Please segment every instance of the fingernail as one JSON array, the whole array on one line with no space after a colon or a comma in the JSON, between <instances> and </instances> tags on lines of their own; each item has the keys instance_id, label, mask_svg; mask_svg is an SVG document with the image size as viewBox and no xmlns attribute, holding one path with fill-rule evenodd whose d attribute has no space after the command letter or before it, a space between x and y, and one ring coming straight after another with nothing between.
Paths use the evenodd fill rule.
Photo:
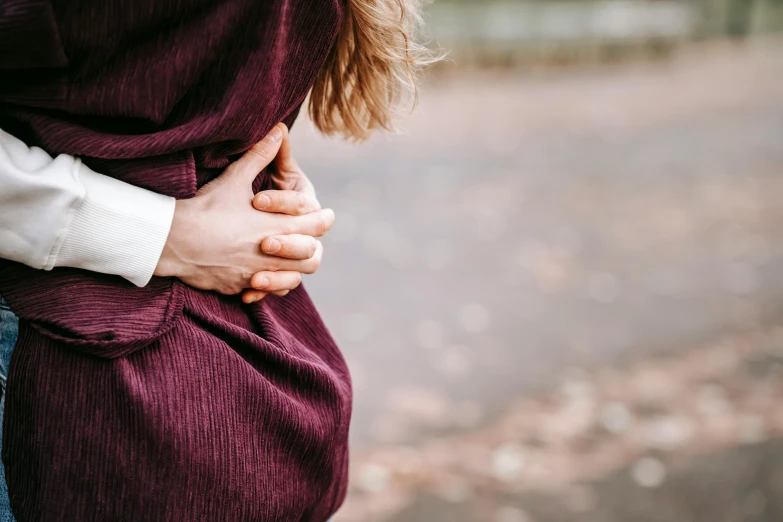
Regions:
<instances>
[{"instance_id":1,"label":"fingernail","mask_svg":"<svg viewBox=\"0 0 783 522\"><path fill-rule=\"evenodd\" d=\"M269 282L268 278L264 277L258 283L255 287L257 289L262 289L266 288L269 284Z\"/></svg>"},{"instance_id":2,"label":"fingernail","mask_svg":"<svg viewBox=\"0 0 783 522\"><path fill-rule=\"evenodd\" d=\"M283 135L282 129L276 125L269 133L266 138L269 142L275 143L281 140Z\"/></svg>"},{"instance_id":3,"label":"fingernail","mask_svg":"<svg viewBox=\"0 0 783 522\"><path fill-rule=\"evenodd\" d=\"M281 242L276 239L270 239L267 244L267 253L275 253L280 250L281 246Z\"/></svg>"},{"instance_id":4,"label":"fingernail","mask_svg":"<svg viewBox=\"0 0 783 522\"><path fill-rule=\"evenodd\" d=\"M263 209L268 208L271 204L271 198L266 195L262 194L258 196L257 197L257 205L261 207Z\"/></svg>"}]
</instances>

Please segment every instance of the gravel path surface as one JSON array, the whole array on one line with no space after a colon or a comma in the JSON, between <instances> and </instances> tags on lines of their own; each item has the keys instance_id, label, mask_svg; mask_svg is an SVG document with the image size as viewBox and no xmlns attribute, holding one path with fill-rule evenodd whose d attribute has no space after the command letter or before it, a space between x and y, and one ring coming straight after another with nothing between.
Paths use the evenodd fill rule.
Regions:
<instances>
[{"instance_id":1,"label":"gravel path surface","mask_svg":"<svg viewBox=\"0 0 783 522\"><path fill-rule=\"evenodd\" d=\"M689 50L667 62L528 75L475 73L435 79L399 138L378 137L359 148L318 138L304 121L294 130L294 150L319 190L320 200L338 211L337 225L325 242L325 264L307 285L352 366L356 391L353 487L341 520L419 522L693 521L782 520L781 508L769 496L783 489L769 462L782 461L783 408L779 349L783 342L783 128L783 43L773 42L746 47L714 46ZM720 498L708 494L718 474ZM719 511L698 508L714 501Z\"/></svg>"}]
</instances>

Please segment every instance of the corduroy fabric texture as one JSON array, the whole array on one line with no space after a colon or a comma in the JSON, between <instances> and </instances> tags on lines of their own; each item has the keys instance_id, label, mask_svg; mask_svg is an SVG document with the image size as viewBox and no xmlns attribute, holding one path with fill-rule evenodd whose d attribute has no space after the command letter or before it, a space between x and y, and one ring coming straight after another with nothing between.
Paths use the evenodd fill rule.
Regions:
<instances>
[{"instance_id":1,"label":"corduroy fabric texture","mask_svg":"<svg viewBox=\"0 0 783 522\"><path fill-rule=\"evenodd\" d=\"M20 319L20 330L8 380L3 452L12 506L18 522L200 521L325 522L346 495L347 444L351 405L350 379L344 361L305 290L301 287L284 298L268 297L257 305L244 306L239 299L194 290L173 279L154 278L146 288L137 288L119 278L65 268L45 272L6 262L0 265L0 292ZM178 198L188 198L282 120L290 125L334 43L343 12L340 0L79 0L9 0L0 6L0 127L52 154L76 154L95 171ZM253 189L269 186L269 176L261 172Z\"/></svg>"}]
</instances>

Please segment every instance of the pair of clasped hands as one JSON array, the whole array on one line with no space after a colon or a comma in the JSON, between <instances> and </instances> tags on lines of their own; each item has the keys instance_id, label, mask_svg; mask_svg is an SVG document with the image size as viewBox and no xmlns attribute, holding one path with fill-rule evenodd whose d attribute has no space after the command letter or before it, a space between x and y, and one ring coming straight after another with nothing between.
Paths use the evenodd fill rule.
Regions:
<instances>
[{"instance_id":1,"label":"pair of clasped hands","mask_svg":"<svg viewBox=\"0 0 783 522\"><path fill-rule=\"evenodd\" d=\"M193 287L229 295L242 293L242 300L247 304L255 303L270 294L283 296L301 284L302 274L312 274L319 268L324 247L316 238L323 236L333 225L335 218L333 210L321 209L312 184L299 167L292 155L287 126L281 123L273 128L267 136L226 169L220 176L201 188L193 199L177 200L171 230L154 275L164 277L176 277ZM276 168L272 180L277 190L262 191L254 196L251 186L258 173L271 164Z\"/></svg>"}]
</instances>

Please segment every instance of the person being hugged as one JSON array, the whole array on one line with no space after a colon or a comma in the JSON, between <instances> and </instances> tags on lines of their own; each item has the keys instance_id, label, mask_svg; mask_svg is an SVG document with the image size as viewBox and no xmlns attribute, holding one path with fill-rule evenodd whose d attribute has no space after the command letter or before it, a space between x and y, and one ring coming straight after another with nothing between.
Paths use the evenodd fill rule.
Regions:
<instances>
[{"instance_id":1,"label":"person being hugged","mask_svg":"<svg viewBox=\"0 0 783 522\"><path fill-rule=\"evenodd\" d=\"M0 281L3 371L7 370L3 456L11 512L0 503L0 516L21 522L327 521L342 503L346 494L351 385L345 362L301 283L301 275L317 271L323 251L319 239L334 223L333 211L321 208L312 185L294 159L288 132L309 94L309 115L322 132L354 140L366 139L374 129L393 131L395 116L415 98L418 70L435 58L415 41L420 6L413 0L200 0L146 0L131 2L20 0L0 7L0 66L5 78L0 88Z\"/></svg>"}]
</instances>

